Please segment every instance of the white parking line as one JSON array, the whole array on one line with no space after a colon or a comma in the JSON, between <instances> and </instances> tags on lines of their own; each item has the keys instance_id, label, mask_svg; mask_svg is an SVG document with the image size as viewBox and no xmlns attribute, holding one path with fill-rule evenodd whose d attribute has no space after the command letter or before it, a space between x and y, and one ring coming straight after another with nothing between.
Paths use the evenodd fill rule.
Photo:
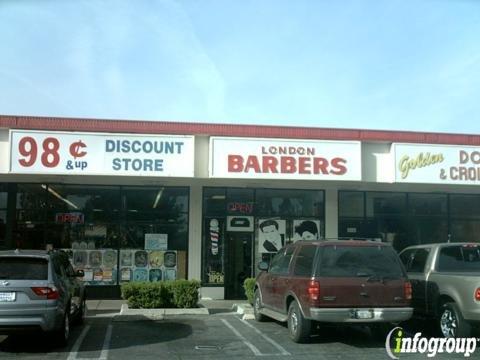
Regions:
<instances>
[{"instance_id":1,"label":"white parking line","mask_svg":"<svg viewBox=\"0 0 480 360\"><path fill-rule=\"evenodd\" d=\"M108 325L108 326L104 342L99 360L107 360L108 356L108 352L109 350L112 332L112 324Z\"/></svg>"},{"instance_id":2,"label":"white parking line","mask_svg":"<svg viewBox=\"0 0 480 360\"><path fill-rule=\"evenodd\" d=\"M245 345L251 349L255 356L260 356L265 355L261 353L258 348L257 348L251 343L233 327L227 320L223 319L221 319L224 324L239 338L240 338Z\"/></svg>"},{"instance_id":3,"label":"white parking line","mask_svg":"<svg viewBox=\"0 0 480 360\"><path fill-rule=\"evenodd\" d=\"M75 342L68 356L67 360L94 360L94 358L78 358L78 352L91 326L87 325L82 331L80 335ZM108 360L108 354L110 346L112 331L112 326L113 325L109 324L107 329L100 356L97 360Z\"/></svg>"},{"instance_id":4,"label":"white parking line","mask_svg":"<svg viewBox=\"0 0 480 360\"><path fill-rule=\"evenodd\" d=\"M77 358L78 351L86 335L90 328L90 325L87 325L83 330L80 335L77 339L72 348L67 359L68 360L76 360Z\"/></svg>"},{"instance_id":5,"label":"white parking line","mask_svg":"<svg viewBox=\"0 0 480 360\"><path fill-rule=\"evenodd\" d=\"M251 328L260 335L267 341L280 351L280 354L274 354L277 355L282 355L287 356L292 355L287 351L280 345L272 339L266 335L258 329L253 325L249 323L245 320L240 320L239 318L239 321L243 322L243 323Z\"/></svg>"}]
</instances>

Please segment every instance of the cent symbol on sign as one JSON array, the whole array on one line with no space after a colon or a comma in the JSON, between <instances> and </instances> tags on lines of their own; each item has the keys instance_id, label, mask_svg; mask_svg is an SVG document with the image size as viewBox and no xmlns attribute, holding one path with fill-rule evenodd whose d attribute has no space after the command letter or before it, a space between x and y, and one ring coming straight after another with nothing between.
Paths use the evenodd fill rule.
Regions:
<instances>
[{"instance_id":1,"label":"cent symbol on sign","mask_svg":"<svg viewBox=\"0 0 480 360\"><path fill-rule=\"evenodd\" d=\"M87 147L87 145L80 140L76 142L74 142L71 144L69 149L70 153L74 158L75 159L85 156L88 153L82 149Z\"/></svg>"}]
</instances>

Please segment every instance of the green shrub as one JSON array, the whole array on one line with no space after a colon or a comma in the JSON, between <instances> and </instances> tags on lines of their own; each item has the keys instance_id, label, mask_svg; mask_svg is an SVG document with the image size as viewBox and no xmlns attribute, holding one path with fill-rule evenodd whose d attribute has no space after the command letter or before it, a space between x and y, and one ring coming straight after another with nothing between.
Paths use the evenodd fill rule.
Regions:
<instances>
[{"instance_id":1,"label":"green shrub","mask_svg":"<svg viewBox=\"0 0 480 360\"><path fill-rule=\"evenodd\" d=\"M192 308L197 307L199 296L200 282L193 280L177 280L172 282L173 300L174 305L178 308Z\"/></svg>"},{"instance_id":2,"label":"green shrub","mask_svg":"<svg viewBox=\"0 0 480 360\"><path fill-rule=\"evenodd\" d=\"M122 298L126 300L130 308L141 308L145 309L158 308L183 308L196 307L199 297L200 282L193 280L176 280L174 281L164 281L151 283L149 282L139 282L125 283L121 285L121 290Z\"/></svg>"},{"instance_id":3,"label":"green shrub","mask_svg":"<svg viewBox=\"0 0 480 360\"><path fill-rule=\"evenodd\" d=\"M246 278L243 285L248 302L253 305L254 297L254 286L255 288L256 279L254 278Z\"/></svg>"}]
</instances>

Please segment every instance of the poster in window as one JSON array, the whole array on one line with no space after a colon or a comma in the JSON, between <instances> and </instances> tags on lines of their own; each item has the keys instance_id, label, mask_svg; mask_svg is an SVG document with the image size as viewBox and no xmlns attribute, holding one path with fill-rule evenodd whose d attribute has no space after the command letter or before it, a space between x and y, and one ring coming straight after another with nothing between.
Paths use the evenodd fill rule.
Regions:
<instances>
[{"instance_id":1,"label":"poster in window","mask_svg":"<svg viewBox=\"0 0 480 360\"><path fill-rule=\"evenodd\" d=\"M168 248L168 234L146 233L145 236L145 250L167 250Z\"/></svg>"},{"instance_id":2,"label":"poster in window","mask_svg":"<svg viewBox=\"0 0 480 360\"><path fill-rule=\"evenodd\" d=\"M113 250L106 250L103 255L103 263L104 267L112 268L117 266L117 251Z\"/></svg>"},{"instance_id":3,"label":"poster in window","mask_svg":"<svg viewBox=\"0 0 480 360\"><path fill-rule=\"evenodd\" d=\"M138 267L146 267L148 263L148 255L146 251L141 250L135 252L135 266Z\"/></svg>"},{"instance_id":4,"label":"poster in window","mask_svg":"<svg viewBox=\"0 0 480 360\"><path fill-rule=\"evenodd\" d=\"M162 280L162 270L158 269L153 269L149 270L149 281L152 282L157 282Z\"/></svg>"},{"instance_id":5,"label":"poster in window","mask_svg":"<svg viewBox=\"0 0 480 360\"><path fill-rule=\"evenodd\" d=\"M321 234L320 220L301 219L293 220L293 241L295 242L299 240L311 240L309 241L320 240Z\"/></svg>"},{"instance_id":6,"label":"poster in window","mask_svg":"<svg viewBox=\"0 0 480 360\"><path fill-rule=\"evenodd\" d=\"M148 273L147 269L135 269L134 271L134 275L133 277L135 282L141 282L148 281Z\"/></svg>"},{"instance_id":7,"label":"poster in window","mask_svg":"<svg viewBox=\"0 0 480 360\"><path fill-rule=\"evenodd\" d=\"M133 266L133 252L129 250L121 250L120 253L120 264L122 267L126 267Z\"/></svg>"},{"instance_id":8,"label":"poster in window","mask_svg":"<svg viewBox=\"0 0 480 360\"><path fill-rule=\"evenodd\" d=\"M254 217L252 216L227 216L227 231L234 232L253 232L254 228Z\"/></svg>"},{"instance_id":9,"label":"poster in window","mask_svg":"<svg viewBox=\"0 0 480 360\"><path fill-rule=\"evenodd\" d=\"M259 238L258 247L258 253L275 253L282 248L285 244L286 224L286 220L278 219L259 219L258 224L258 240Z\"/></svg>"},{"instance_id":10,"label":"poster in window","mask_svg":"<svg viewBox=\"0 0 480 360\"><path fill-rule=\"evenodd\" d=\"M121 281L131 281L132 279L132 272L130 268L121 268Z\"/></svg>"},{"instance_id":11,"label":"poster in window","mask_svg":"<svg viewBox=\"0 0 480 360\"><path fill-rule=\"evenodd\" d=\"M164 263L164 251L150 251L148 256L149 258L149 266L152 268L160 268Z\"/></svg>"}]
</instances>

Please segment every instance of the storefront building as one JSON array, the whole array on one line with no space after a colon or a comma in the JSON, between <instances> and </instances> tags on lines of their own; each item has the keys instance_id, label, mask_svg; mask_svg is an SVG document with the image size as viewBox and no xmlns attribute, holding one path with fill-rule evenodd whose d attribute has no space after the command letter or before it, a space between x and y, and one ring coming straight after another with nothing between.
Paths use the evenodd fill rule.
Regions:
<instances>
[{"instance_id":1,"label":"storefront building","mask_svg":"<svg viewBox=\"0 0 480 360\"><path fill-rule=\"evenodd\" d=\"M480 219L480 136L384 131L126 121L0 116L0 248L61 248L69 252L73 267L84 270L91 297L119 297L119 284L130 281L152 281L187 278L202 281L202 296L206 298L240 298L244 296L242 285L244 279L255 274L257 262L268 259L284 244L302 239L310 240L326 238L362 238L391 243L398 251L411 244L453 241L479 241Z\"/></svg>"}]
</instances>

